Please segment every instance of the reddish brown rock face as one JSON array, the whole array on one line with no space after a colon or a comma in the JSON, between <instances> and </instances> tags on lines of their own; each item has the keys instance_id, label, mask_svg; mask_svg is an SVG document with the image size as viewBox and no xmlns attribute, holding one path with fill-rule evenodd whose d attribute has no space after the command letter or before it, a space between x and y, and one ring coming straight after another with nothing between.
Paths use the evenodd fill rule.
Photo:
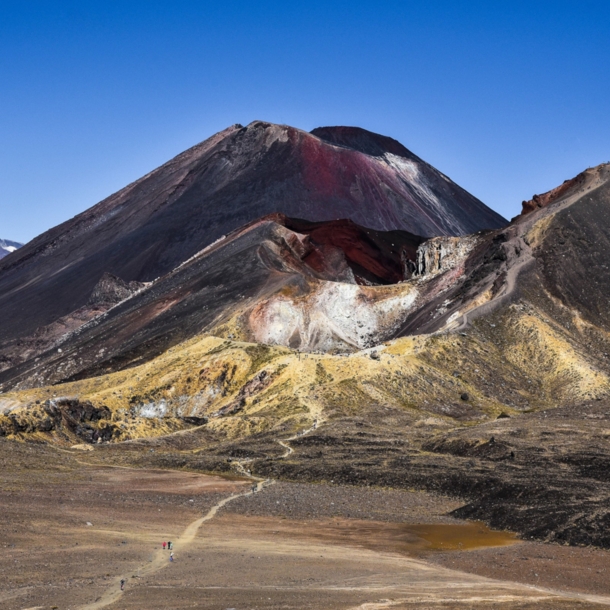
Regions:
<instances>
[{"instance_id":1,"label":"reddish brown rock face","mask_svg":"<svg viewBox=\"0 0 610 610\"><path fill-rule=\"evenodd\" d=\"M360 226L349 220L343 220L315 223L297 219L278 217L278 221L292 231L309 235L313 247L311 253L304 258L304 262L318 272L324 272L330 253L335 249L340 251L351 268L358 283L392 284L408 279L411 275L416 255L417 248L425 239L404 231L396 231L382 232Z\"/></svg>"},{"instance_id":2,"label":"reddish brown rock face","mask_svg":"<svg viewBox=\"0 0 610 610\"><path fill-rule=\"evenodd\" d=\"M585 172L582 173L571 179L565 181L559 186L549 191L539 195L535 194L531 200L522 202L522 213L512 220L520 218L538 209L544 208L553 203L573 190L577 190L586 180Z\"/></svg>"}]
</instances>

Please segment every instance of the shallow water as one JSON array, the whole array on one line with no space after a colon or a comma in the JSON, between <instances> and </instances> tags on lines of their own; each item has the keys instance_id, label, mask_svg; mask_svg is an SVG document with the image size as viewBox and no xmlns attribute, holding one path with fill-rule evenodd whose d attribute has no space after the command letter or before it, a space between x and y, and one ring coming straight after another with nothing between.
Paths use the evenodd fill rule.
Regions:
<instances>
[{"instance_id":1,"label":"shallow water","mask_svg":"<svg viewBox=\"0 0 610 610\"><path fill-rule=\"evenodd\" d=\"M497 547L510 545L520 542L515 533L493 530L481 522L469 522L461 524L427 524L407 525L403 526L406 533L414 537L418 550L433 551L469 550L489 547Z\"/></svg>"},{"instance_id":2,"label":"shallow water","mask_svg":"<svg viewBox=\"0 0 610 610\"><path fill-rule=\"evenodd\" d=\"M479 522L416 524L353 521L348 520L337 520L330 523L313 526L310 531L314 536L342 544L350 544L374 550L396 552L410 556L416 556L436 552L461 551L493 547L499 547L517 544L521 542L514 533L494 530Z\"/></svg>"}]
</instances>

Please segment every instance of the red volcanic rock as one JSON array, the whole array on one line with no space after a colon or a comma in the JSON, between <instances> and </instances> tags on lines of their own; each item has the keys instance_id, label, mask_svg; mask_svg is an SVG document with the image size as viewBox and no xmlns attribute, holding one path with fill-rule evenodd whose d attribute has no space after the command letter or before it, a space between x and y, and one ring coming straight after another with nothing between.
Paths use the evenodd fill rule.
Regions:
<instances>
[{"instance_id":1,"label":"red volcanic rock","mask_svg":"<svg viewBox=\"0 0 610 610\"><path fill-rule=\"evenodd\" d=\"M582 172L572 179L566 180L559 186L549 191L539 195L535 194L531 200L522 202L522 212L512 220L516 220L538 209L546 207L559 199L575 188L577 188L585 182L585 172Z\"/></svg>"},{"instance_id":2,"label":"red volcanic rock","mask_svg":"<svg viewBox=\"0 0 610 610\"><path fill-rule=\"evenodd\" d=\"M325 258L329 247L340 250L343 254L347 263L351 267L357 282L364 284L393 284L409 278L414 268L417 248L425 239L404 231L396 231L382 232L360 226L350 220L345 219L334 221L315 223L297 219L291 219L281 215L277 215L276 221L293 231L309 235L313 250L302 260L316 271L321 272L326 268Z\"/></svg>"},{"instance_id":3,"label":"red volcanic rock","mask_svg":"<svg viewBox=\"0 0 610 610\"><path fill-rule=\"evenodd\" d=\"M257 218L277 212L315 222L346 219L378 231L401 230L420 235L457 235L505 225L505 220L467 192L393 140L356 128L321 128L311 134L291 127L255 121L246 127L236 124L190 149L85 212L39 236L0 263L0 342L31 333L84 305L105 272L127 281L148 282L171 271L209 244ZM364 256L361 246L348 249L354 265ZM396 264L389 276L380 269L368 269L375 276L396 277ZM329 237L318 237L330 247ZM368 256L365 270L373 260Z\"/></svg>"}]
</instances>

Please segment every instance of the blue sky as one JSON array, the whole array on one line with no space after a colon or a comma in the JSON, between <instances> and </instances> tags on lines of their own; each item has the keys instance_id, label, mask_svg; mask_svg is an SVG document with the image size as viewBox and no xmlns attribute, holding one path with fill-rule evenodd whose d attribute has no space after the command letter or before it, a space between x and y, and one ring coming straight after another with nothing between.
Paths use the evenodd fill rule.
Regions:
<instances>
[{"instance_id":1,"label":"blue sky","mask_svg":"<svg viewBox=\"0 0 610 610\"><path fill-rule=\"evenodd\" d=\"M49 2L0 0L0 237L25 241L78 213L187 148L230 124L258 119L288 124L308 130L321 125L356 125L394 137L506 217L519 213L521 200L554 187L589 166L610 160L610 2L488 2L435 1L267 2L107 1Z\"/></svg>"}]
</instances>

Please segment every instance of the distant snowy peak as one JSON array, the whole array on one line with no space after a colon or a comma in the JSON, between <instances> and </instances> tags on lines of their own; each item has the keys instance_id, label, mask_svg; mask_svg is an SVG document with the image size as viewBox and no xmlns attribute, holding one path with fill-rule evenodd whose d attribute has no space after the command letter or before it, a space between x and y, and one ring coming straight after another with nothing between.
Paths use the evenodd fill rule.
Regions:
<instances>
[{"instance_id":1,"label":"distant snowy peak","mask_svg":"<svg viewBox=\"0 0 610 610\"><path fill-rule=\"evenodd\" d=\"M22 246L23 244L16 242L8 240L0 239L0 259L4 258L4 257L13 252Z\"/></svg>"}]
</instances>

